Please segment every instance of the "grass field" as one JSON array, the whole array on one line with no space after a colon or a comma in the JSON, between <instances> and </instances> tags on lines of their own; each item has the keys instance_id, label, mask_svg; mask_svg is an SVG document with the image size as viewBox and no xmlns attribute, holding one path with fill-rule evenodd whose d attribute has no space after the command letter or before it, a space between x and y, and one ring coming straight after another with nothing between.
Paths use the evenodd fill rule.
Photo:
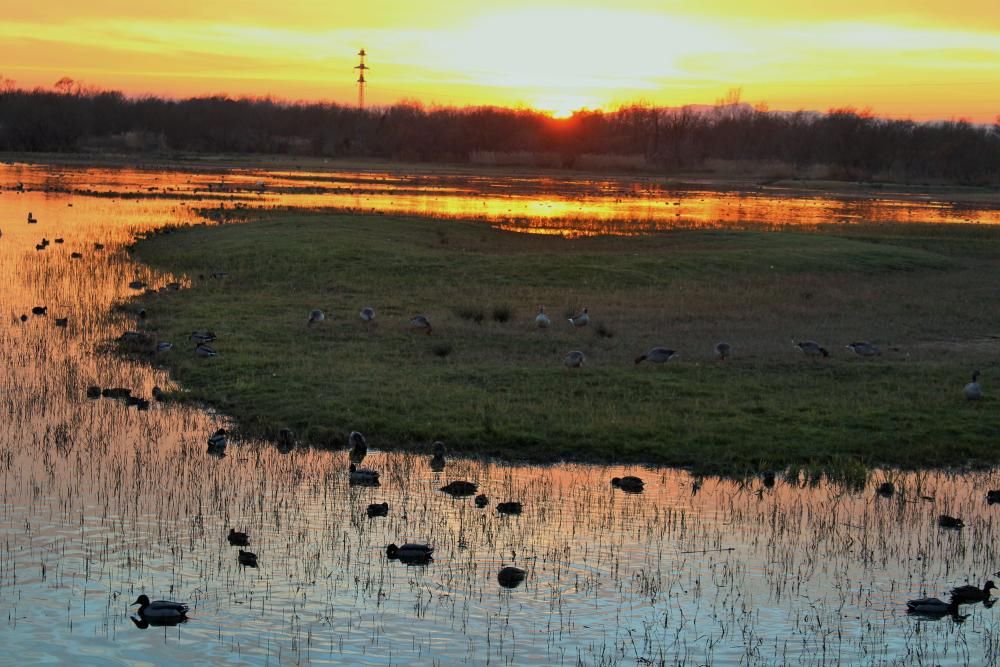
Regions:
<instances>
[{"instance_id":1,"label":"grass field","mask_svg":"<svg viewBox=\"0 0 1000 667\"><path fill-rule=\"evenodd\" d=\"M574 459L659 462L730 474L789 465L868 465L933 466L996 463L1000 458L1000 413L992 386L1000 371L1000 230L971 226L856 226L832 228L821 233L686 231L639 238L600 237L575 240L500 232L482 223L336 214L278 214L244 224L196 227L153 236L136 244L136 257L158 269L191 278L191 289L143 297L147 329L178 347L160 358L183 388L176 398L206 402L233 416L246 433L268 437L289 426L308 444L344 447L348 431L361 430L378 447L421 447L441 438L452 451L536 460ZM199 328L216 332L217 358L195 357L186 335ZM655 345L669 346L681 355L663 366L634 365L634 357ZM805 359L790 339L816 339L832 352L828 361ZM988 398L975 405L963 401L961 389L977 367ZM854 340L872 340L884 350L876 359L859 359L843 346ZM435 325L431 336L410 332L407 321L421 312ZM588 355L584 368L570 371L561 364L564 354L577 349ZM586 305L591 325L576 331L564 316ZM545 304L554 324L548 331L535 329L537 304ZM722 339L734 346L732 360L716 362L712 347ZM367 329L357 315L364 305L377 309L377 326ZM329 318L318 326L305 326L311 308L322 308Z\"/></svg>"}]
</instances>

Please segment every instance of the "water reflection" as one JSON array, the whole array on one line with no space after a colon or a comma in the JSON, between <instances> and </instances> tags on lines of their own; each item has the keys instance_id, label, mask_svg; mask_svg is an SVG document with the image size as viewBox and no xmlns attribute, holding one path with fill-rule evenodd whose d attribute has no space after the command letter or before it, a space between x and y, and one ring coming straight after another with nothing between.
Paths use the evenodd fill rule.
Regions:
<instances>
[{"instance_id":1,"label":"water reflection","mask_svg":"<svg viewBox=\"0 0 1000 667\"><path fill-rule=\"evenodd\" d=\"M421 455L367 451L363 467L380 472L380 486L351 485L349 452L318 452L289 443L281 450L262 442L229 442L225 458L209 457L205 439L227 425L216 415L153 400L145 412L110 398L88 400L91 387L120 388L146 400L170 381L162 372L110 354L106 342L135 327L134 316L111 307L134 293L127 285L137 279L155 290L179 280L134 263L124 248L136 233L162 225L195 222L195 199L86 197L66 190L144 191L217 176L96 172L88 184L80 174L22 168L15 172L28 191L0 193L0 378L0 467L3 501L0 507L0 594L7 620L6 649L24 661L75 661L86 655L103 664L130 663L138 654L150 663L256 663L627 664L986 664L1000 649L994 610L981 604L961 608L966 621L919 622L906 614L906 600L946 596L954 586L985 581L998 568L997 525L985 492L1000 487L1000 473L876 473L862 490L778 476L737 482L693 478L683 471L576 465L508 466L448 458L440 472L431 468L431 448ZM127 605L140 594L184 601L191 605L189 622L147 633ZM433 559L408 568L386 558L389 543L432 545ZM233 526L250 534L260 567L244 567L228 537ZM488 502L438 491L453 481L469 482ZM630 475L643 479L641 495L611 484ZM937 524L942 513L963 518L965 528L945 531ZM526 572L514 588L498 574L511 566ZM502 514L496 502L520 502L521 513ZM369 518L370 505L388 503L385 517ZM37 251L41 237L65 240ZM893 494L876 492L891 478ZM32 191L43 181L60 189ZM27 225L27 209L39 222Z\"/></svg>"}]
</instances>

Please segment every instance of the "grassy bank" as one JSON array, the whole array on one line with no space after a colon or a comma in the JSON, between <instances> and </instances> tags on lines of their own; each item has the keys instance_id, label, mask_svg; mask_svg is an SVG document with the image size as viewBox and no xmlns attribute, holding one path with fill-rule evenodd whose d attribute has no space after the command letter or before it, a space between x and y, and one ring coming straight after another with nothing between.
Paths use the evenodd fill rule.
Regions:
<instances>
[{"instance_id":1,"label":"grassy bank","mask_svg":"<svg viewBox=\"0 0 1000 667\"><path fill-rule=\"evenodd\" d=\"M827 234L684 231L643 238L564 239L499 232L483 224L376 216L283 214L245 224L192 228L140 241L136 257L159 269L190 277L193 288L144 297L147 329L178 347L161 357L192 400L205 401L234 416L246 431L267 436L286 426L316 445L344 445L349 430L362 430L376 446L419 446L441 438L454 450L542 460L559 458L654 461L728 472L801 463L838 464L944 465L997 462L1000 415L995 399L967 405L960 393L974 367L983 371L986 390L1000 373L998 331L1000 256L997 231L972 227L856 227ZM217 358L195 357L186 336L198 328L216 332ZM634 365L633 358L654 344L672 347L681 355L664 366ZM832 352L827 361L805 360L789 339L817 339ZM854 340L874 340L884 351L877 359L857 359L843 345ZM584 305L590 308L591 326L575 331L563 317ZM411 333L406 321L420 312L435 324L432 336ZM576 372L562 367L562 356L575 348L587 353L587 365ZM534 328L535 305L546 304L554 325L547 332ZM734 357L724 365L713 359L713 345L721 339L733 344ZM365 305L378 310L377 326L366 330L357 313ZM328 321L308 328L306 319L311 308L324 309Z\"/></svg>"}]
</instances>

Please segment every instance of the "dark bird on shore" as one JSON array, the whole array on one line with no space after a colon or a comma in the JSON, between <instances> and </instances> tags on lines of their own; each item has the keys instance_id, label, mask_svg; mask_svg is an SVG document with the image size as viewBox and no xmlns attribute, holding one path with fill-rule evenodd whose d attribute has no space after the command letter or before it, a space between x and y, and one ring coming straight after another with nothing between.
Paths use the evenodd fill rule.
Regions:
<instances>
[{"instance_id":1,"label":"dark bird on shore","mask_svg":"<svg viewBox=\"0 0 1000 667\"><path fill-rule=\"evenodd\" d=\"M730 344L725 342L718 342L714 348L716 356L719 361L726 361L731 356L732 348Z\"/></svg>"},{"instance_id":2,"label":"dark bird on shore","mask_svg":"<svg viewBox=\"0 0 1000 667\"><path fill-rule=\"evenodd\" d=\"M54 239L54 243L58 244L62 244L64 243L64 239L58 237Z\"/></svg>"},{"instance_id":3,"label":"dark bird on shore","mask_svg":"<svg viewBox=\"0 0 1000 667\"><path fill-rule=\"evenodd\" d=\"M71 256L70 254L71 259L79 259L83 257L82 253L78 252L71 252Z\"/></svg>"},{"instance_id":4,"label":"dark bird on shore","mask_svg":"<svg viewBox=\"0 0 1000 667\"><path fill-rule=\"evenodd\" d=\"M56 318L54 321L55 326L65 328L68 324L68 318Z\"/></svg>"},{"instance_id":5,"label":"dark bird on shore","mask_svg":"<svg viewBox=\"0 0 1000 667\"><path fill-rule=\"evenodd\" d=\"M250 542L249 536L244 532L239 532L232 528L230 528L227 538L228 541L231 546L249 546Z\"/></svg>"},{"instance_id":6,"label":"dark bird on shore","mask_svg":"<svg viewBox=\"0 0 1000 667\"><path fill-rule=\"evenodd\" d=\"M97 250L103 250L105 246L101 243L94 243L94 249Z\"/></svg>"},{"instance_id":7,"label":"dark bird on shore","mask_svg":"<svg viewBox=\"0 0 1000 667\"><path fill-rule=\"evenodd\" d=\"M375 319L376 315L375 310L370 307L364 307L359 314L361 320L367 325L373 323Z\"/></svg>"},{"instance_id":8,"label":"dark bird on shore","mask_svg":"<svg viewBox=\"0 0 1000 667\"><path fill-rule=\"evenodd\" d=\"M895 492L895 488L893 482L887 481L882 483L877 487L876 492L879 496L886 497L892 497Z\"/></svg>"},{"instance_id":9,"label":"dark bird on shore","mask_svg":"<svg viewBox=\"0 0 1000 667\"><path fill-rule=\"evenodd\" d=\"M664 347L653 347L644 354L641 355L635 359L635 364L637 365L647 360L653 363L660 364L665 363L677 355L675 351Z\"/></svg>"},{"instance_id":10,"label":"dark bird on shore","mask_svg":"<svg viewBox=\"0 0 1000 667\"><path fill-rule=\"evenodd\" d=\"M959 602L953 598L947 603L937 598L931 597L911 600L906 603L908 613L917 615L938 616L943 616L949 614L957 614Z\"/></svg>"},{"instance_id":11,"label":"dark bird on shore","mask_svg":"<svg viewBox=\"0 0 1000 667\"><path fill-rule=\"evenodd\" d=\"M47 307L41 306L36 306L32 308L32 314L39 316L43 316L47 314Z\"/></svg>"},{"instance_id":12,"label":"dark bird on shore","mask_svg":"<svg viewBox=\"0 0 1000 667\"><path fill-rule=\"evenodd\" d=\"M388 516L389 506L387 502L382 503L377 503L369 504L366 510L367 516L370 518Z\"/></svg>"},{"instance_id":13,"label":"dark bird on shore","mask_svg":"<svg viewBox=\"0 0 1000 667\"><path fill-rule=\"evenodd\" d=\"M147 286L145 282L141 280L137 279L128 283L128 288L135 290L142 290Z\"/></svg>"},{"instance_id":14,"label":"dark bird on shore","mask_svg":"<svg viewBox=\"0 0 1000 667\"><path fill-rule=\"evenodd\" d=\"M432 446L433 455L430 461L430 466L433 471L438 472L442 471L445 467L446 463L445 454L445 448L443 442L439 441L435 441Z\"/></svg>"},{"instance_id":15,"label":"dark bird on shore","mask_svg":"<svg viewBox=\"0 0 1000 667\"><path fill-rule=\"evenodd\" d=\"M996 490L988 490L986 497L987 501L989 505L1000 503L1000 489Z\"/></svg>"},{"instance_id":16,"label":"dark bird on shore","mask_svg":"<svg viewBox=\"0 0 1000 667\"><path fill-rule=\"evenodd\" d=\"M210 331L193 331L188 339L198 345L214 342L216 339L216 335Z\"/></svg>"},{"instance_id":17,"label":"dark bird on shore","mask_svg":"<svg viewBox=\"0 0 1000 667\"><path fill-rule=\"evenodd\" d=\"M258 557L256 554L240 549L238 556L238 561L241 565L254 568L258 567Z\"/></svg>"},{"instance_id":18,"label":"dark bird on shore","mask_svg":"<svg viewBox=\"0 0 1000 667\"><path fill-rule=\"evenodd\" d=\"M199 356L205 358L211 357L218 356L218 353L211 347L205 344L199 344L195 349L195 353Z\"/></svg>"},{"instance_id":19,"label":"dark bird on shore","mask_svg":"<svg viewBox=\"0 0 1000 667\"><path fill-rule=\"evenodd\" d=\"M822 357L824 358L829 357L829 352L815 341L805 341L797 342L793 340L793 343L805 356L815 358Z\"/></svg>"},{"instance_id":20,"label":"dark bird on shore","mask_svg":"<svg viewBox=\"0 0 1000 667\"><path fill-rule=\"evenodd\" d=\"M981 589L973 585L966 585L954 588L951 592L953 601L960 603L972 603L985 601L990 598L990 591L996 589L995 583L991 580L986 582Z\"/></svg>"},{"instance_id":21,"label":"dark bird on shore","mask_svg":"<svg viewBox=\"0 0 1000 667\"><path fill-rule=\"evenodd\" d=\"M484 494L480 494L475 497L475 505L479 508L483 508L487 506L489 502L488 497Z\"/></svg>"},{"instance_id":22,"label":"dark bird on shore","mask_svg":"<svg viewBox=\"0 0 1000 667\"><path fill-rule=\"evenodd\" d=\"M141 594L131 606L139 605L138 613L141 617L152 620L155 619L180 619L185 617L189 609L188 604L171 601L160 600L154 601L150 601L147 595Z\"/></svg>"},{"instance_id":23,"label":"dark bird on shore","mask_svg":"<svg viewBox=\"0 0 1000 667\"><path fill-rule=\"evenodd\" d=\"M349 435L349 444L351 448L350 456L352 460L360 461L367 455L367 443L363 434L353 430Z\"/></svg>"},{"instance_id":24,"label":"dark bird on shore","mask_svg":"<svg viewBox=\"0 0 1000 667\"><path fill-rule=\"evenodd\" d=\"M982 389L978 379L981 373L977 370L972 373L971 381L965 385L963 392L966 399L971 401L982 399L983 395Z\"/></svg>"},{"instance_id":25,"label":"dark bird on shore","mask_svg":"<svg viewBox=\"0 0 1000 667\"><path fill-rule=\"evenodd\" d=\"M863 357L872 357L880 355L881 353L878 347L868 342L863 341L861 342L853 342L847 345L846 348L852 350L857 355Z\"/></svg>"},{"instance_id":26,"label":"dark bird on shore","mask_svg":"<svg viewBox=\"0 0 1000 667\"><path fill-rule=\"evenodd\" d=\"M620 478L618 477L612 478L611 482L612 486L628 493L641 493L644 489L644 483L641 478L634 476L625 476Z\"/></svg>"},{"instance_id":27,"label":"dark bird on shore","mask_svg":"<svg viewBox=\"0 0 1000 667\"><path fill-rule=\"evenodd\" d=\"M539 305L538 312L535 318L535 323L538 328L547 328L551 325L551 321L549 317L545 312L545 308L544 305Z\"/></svg>"},{"instance_id":28,"label":"dark bird on shore","mask_svg":"<svg viewBox=\"0 0 1000 667\"><path fill-rule=\"evenodd\" d=\"M405 563L427 563L432 560L431 555L435 549L429 545L421 544L408 543L401 546L393 544L389 544L386 549L387 558L392 559L398 559Z\"/></svg>"},{"instance_id":29,"label":"dark bird on shore","mask_svg":"<svg viewBox=\"0 0 1000 667\"><path fill-rule=\"evenodd\" d=\"M513 515L518 515L522 513L523 509L522 503L515 501L499 502L496 507L498 512L502 514Z\"/></svg>"},{"instance_id":30,"label":"dark bird on shore","mask_svg":"<svg viewBox=\"0 0 1000 667\"><path fill-rule=\"evenodd\" d=\"M416 315L410 319L410 325L411 329L424 331L427 335L431 335L432 331L432 326L428 318L423 315Z\"/></svg>"},{"instance_id":31,"label":"dark bird on shore","mask_svg":"<svg viewBox=\"0 0 1000 667\"><path fill-rule=\"evenodd\" d=\"M584 307L580 312L567 319L574 327L583 327L588 325L589 321L589 315L588 308Z\"/></svg>"},{"instance_id":32,"label":"dark bird on shore","mask_svg":"<svg viewBox=\"0 0 1000 667\"><path fill-rule=\"evenodd\" d=\"M513 589L520 585L526 579L526 573L523 569L511 566L508 566L501 569L497 575L498 583L503 587Z\"/></svg>"},{"instance_id":33,"label":"dark bird on shore","mask_svg":"<svg viewBox=\"0 0 1000 667\"><path fill-rule=\"evenodd\" d=\"M440 487L441 491L446 493L455 497L474 495L479 488L475 483L467 481L460 481L456 480L449 483L444 486Z\"/></svg>"},{"instance_id":34,"label":"dark bird on shore","mask_svg":"<svg viewBox=\"0 0 1000 667\"><path fill-rule=\"evenodd\" d=\"M569 352L564 358L563 361L564 365L570 368L579 368L583 366L585 361L585 356L583 352L578 350Z\"/></svg>"},{"instance_id":35,"label":"dark bird on shore","mask_svg":"<svg viewBox=\"0 0 1000 667\"><path fill-rule=\"evenodd\" d=\"M173 344L169 342L164 341L157 343L156 348L155 347L157 353L164 353L169 351L173 348Z\"/></svg>"},{"instance_id":36,"label":"dark bird on shore","mask_svg":"<svg viewBox=\"0 0 1000 667\"><path fill-rule=\"evenodd\" d=\"M355 464L351 463L349 467L349 483L352 485L375 486L379 486L379 472L368 469L358 469Z\"/></svg>"},{"instance_id":37,"label":"dark bird on shore","mask_svg":"<svg viewBox=\"0 0 1000 667\"><path fill-rule=\"evenodd\" d=\"M939 516L938 523L941 528L949 528L960 529L964 527L964 522L962 519L943 514Z\"/></svg>"},{"instance_id":38,"label":"dark bird on shore","mask_svg":"<svg viewBox=\"0 0 1000 667\"><path fill-rule=\"evenodd\" d=\"M318 309L314 309L310 311L307 323L307 327L317 323L325 321L325 315L323 311Z\"/></svg>"},{"instance_id":39,"label":"dark bird on shore","mask_svg":"<svg viewBox=\"0 0 1000 667\"><path fill-rule=\"evenodd\" d=\"M220 428L208 438L207 442L210 449L225 449L228 443L227 431L223 428Z\"/></svg>"}]
</instances>

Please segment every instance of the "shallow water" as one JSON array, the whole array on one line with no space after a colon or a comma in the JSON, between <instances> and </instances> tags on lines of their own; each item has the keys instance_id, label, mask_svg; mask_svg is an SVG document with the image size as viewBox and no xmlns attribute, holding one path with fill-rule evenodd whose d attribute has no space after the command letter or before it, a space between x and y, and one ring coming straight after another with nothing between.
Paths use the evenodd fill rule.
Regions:
<instances>
[{"instance_id":1,"label":"shallow water","mask_svg":"<svg viewBox=\"0 0 1000 667\"><path fill-rule=\"evenodd\" d=\"M157 287L175 279L133 264L124 248L137 233L160 225L198 222L194 209L209 202L198 180L221 176L29 168L0 168L0 489L0 603L6 613L5 650L20 663L64 661L76 664L260 663L409 664L989 664L1000 650L995 608L963 606L964 620L921 620L905 615L905 600L926 595L945 597L950 587L991 577L1000 564L998 528L984 490L1000 486L1000 473L876 473L862 489L779 479L775 486L693 478L684 471L575 465L505 466L451 459L444 473L431 472L428 456L373 452L363 464L382 471L383 485L375 489L348 486L346 453L299 448L285 455L267 443L234 443L222 459L206 455L205 440L225 419L190 407L154 403L146 412L112 399L86 400L87 385L125 386L148 398L154 385L168 386L164 373L110 354L106 342L135 325L131 317L110 307L134 293L126 284L137 277ZM129 619L129 604L141 593L191 602L191 619L178 627L140 629ZM410 567L384 557L386 543L425 540L437 547L431 565ZM435 489L454 478L477 481L492 503L478 510L471 498L453 499ZM244 569L224 537L229 527L248 530L261 567ZM631 496L610 488L609 478L626 472L646 478L647 492ZM498 586L496 572L509 563L528 570L526 582L512 591ZM494 504L512 498L525 503L522 516L499 516ZM890 500L876 496L874 486L890 475L902 492ZM942 512L963 517L963 531L940 530L935 521ZM258 204L271 184L262 196L243 189L210 195ZM384 500L391 504L388 518L367 519L366 504ZM282 205L317 205L305 195L282 195ZM148 194L143 197L90 196L84 190ZM34 305L47 305L47 316L30 315ZM228 176L256 184L260 174ZM34 249L43 237L54 242L42 251ZM520 191L545 185L511 184ZM23 181L29 192L8 189Z\"/></svg>"}]
</instances>

